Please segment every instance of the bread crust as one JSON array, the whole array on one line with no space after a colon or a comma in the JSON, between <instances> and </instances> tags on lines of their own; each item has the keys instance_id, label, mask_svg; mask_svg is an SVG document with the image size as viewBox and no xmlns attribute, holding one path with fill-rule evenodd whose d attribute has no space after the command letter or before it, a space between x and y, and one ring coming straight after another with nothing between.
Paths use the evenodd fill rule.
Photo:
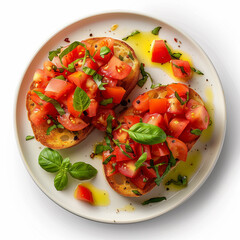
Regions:
<instances>
[{"instance_id":1,"label":"bread crust","mask_svg":"<svg viewBox=\"0 0 240 240\"><path fill-rule=\"evenodd\" d=\"M26 101L26 106L28 113L28 118L31 123L32 128L36 139L38 141L43 145L50 148L55 149L62 149L71 147L76 145L83 141L91 132L95 128L90 122L89 126L80 131L76 132L72 132L66 129L55 129L51 131L49 135L46 135L46 132L49 127L48 123L41 124L40 126L36 126L30 121L30 116L36 105L31 99L29 94L27 94ZM137 58L133 49L128 45L124 42L120 40L114 39L114 55L119 57L120 53L124 58L124 61L130 65L131 65L132 69L130 73L125 79L121 80L121 85L126 91L124 98L128 96L135 86L139 78L140 69L140 64ZM90 38L83 41L88 44L93 45L100 40L104 38L102 37L98 38ZM35 88L35 82L33 81L30 87L30 91ZM123 56L128 56L129 52L131 52L133 59L125 57Z\"/></svg>"},{"instance_id":2,"label":"bread crust","mask_svg":"<svg viewBox=\"0 0 240 240\"><path fill-rule=\"evenodd\" d=\"M106 166L104 164L104 170L106 179L111 187L118 193L126 197L138 197L147 193L151 191L156 185L154 181L150 182L144 189L141 189L136 186L130 181L131 179L123 175L118 173L114 175L108 177L106 174L107 170ZM155 89L148 91L147 93L150 99L157 98L163 98L165 97L167 93L166 86L162 86ZM132 115L139 114L139 112L134 109L133 106L132 106L127 109L121 112L119 116L118 117L118 121L121 123L125 122L124 121L124 116L128 115ZM203 105L204 105L204 103L202 99L198 93L193 90L194 89L189 88L189 98L197 101ZM189 152L198 139L197 137L197 139L187 144L186 143ZM138 195L134 194L132 190L136 190L142 195Z\"/></svg>"}]
</instances>

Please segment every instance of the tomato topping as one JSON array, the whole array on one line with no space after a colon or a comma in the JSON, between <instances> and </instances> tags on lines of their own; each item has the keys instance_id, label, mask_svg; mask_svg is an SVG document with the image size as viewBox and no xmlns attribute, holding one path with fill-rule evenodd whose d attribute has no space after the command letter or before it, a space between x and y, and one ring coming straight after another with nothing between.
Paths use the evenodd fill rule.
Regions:
<instances>
[{"instance_id":1,"label":"tomato topping","mask_svg":"<svg viewBox=\"0 0 240 240\"><path fill-rule=\"evenodd\" d=\"M117 86L118 80L105 77L102 79L103 84L104 83L108 83L105 85L103 86L105 87L116 87Z\"/></svg>"},{"instance_id":2,"label":"tomato topping","mask_svg":"<svg viewBox=\"0 0 240 240\"><path fill-rule=\"evenodd\" d=\"M132 178L131 177L131 182L137 186L138 188L143 189L145 189L143 188L147 185L149 178L145 176L145 173L144 175L141 171L140 174L139 173L136 177Z\"/></svg>"},{"instance_id":3,"label":"tomato topping","mask_svg":"<svg viewBox=\"0 0 240 240\"><path fill-rule=\"evenodd\" d=\"M107 125L107 119L109 115L111 115L115 118L112 121L112 126L113 128L117 126L116 116L114 111L110 109L99 109L96 116L92 118L92 124L98 129L102 131L106 131Z\"/></svg>"},{"instance_id":4,"label":"tomato topping","mask_svg":"<svg viewBox=\"0 0 240 240\"><path fill-rule=\"evenodd\" d=\"M145 151L147 154L147 156L146 161L152 159L150 145L146 145L137 143L135 143L137 155L140 157Z\"/></svg>"},{"instance_id":5,"label":"tomato topping","mask_svg":"<svg viewBox=\"0 0 240 240\"><path fill-rule=\"evenodd\" d=\"M77 86L81 88L85 85L86 81L89 76L83 72L81 71L77 71L71 74L67 77L69 81L73 83Z\"/></svg>"},{"instance_id":6,"label":"tomato topping","mask_svg":"<svg viewBox=\"0 0 240 240\"><path fill-rule=\"evenodd\" d=\"M43 70L39 69L37 70L36 70L35 74L34 72L33 80L35 83L35 87L38 88L45 88L48 83L49 79L49 77L47 76Z\"/></svg>"},{"instance_id":7,"label":"tomato topping","mask_svg":"<svg viewBox=\"0 0 240 240\"><path fill-rule=\"evenodd\" d=\"M75 109L73 106L74 91L73 91L68 95L67 100L67 104L68 112L73 116L77 118L78 117L80 117L81 112L80 112L76 110Z\"/></svg>"},{"instance_id":8,"label":"tomato topping","mask_svg":"<svg viewBox=\"0 0 240 240\"><path fill-rule=\"evenodd\" d=\"M91 99L96 97L98 92L98 87L94 80L93 80L90 78L88 78L86 82L86 85L84 89L87 94Z\"/></svg>"},{"instance_id":9,"label":"tomato topping","mask_svg":"<svg viewBox=\"0 0 240 240\"><path fill-rule=\"evenodd\" d=\"M138 173L140 170L140 168L136 169L135 162L134 160L130 160L128 161L123 161L118 163L118 171L125 176L130 178L134 178Z\"/></svg>"},{"instance_id":10,"label":"tomato topping","mask_svg":"<svg viewBox=\"0 0 240 240\"><path fill-rule=\"evenodd\" d=\"M168 100L169 106L167 110L168 113L177 114L184 114L184 112L186 104L182 105L181 105L180 101L176 98L169 98Z\"/></svg>"},{"instance_id":11,"label":"tomato topping","mask_svg":"<svg viewBox=\"0 0 240 240\"><path fill-rule=\"evenodd\" d=\"M162 115L157 113L149 114L151 113L146 113L143 118L143 122L146 123L154 125L160 127L160 128L165 129L165 124L164 119Z\"/></svg>"},{"instance_id":12,"label":"tomato topping","mask_svg":"<svg viewBox=\"0 0 240 240\"><path fill-rule=\"evenodd\" d=\"M48 112L44 107L40 106L41 107L35 107L33 111L31 112L30 119L32 123L36 126L38 126L42 124L43 123L45 123L48 118L47 116Z\"/></svg>"},{"instance_id":13,"label":"tomato topping","mask_svg":"<svg viewBox=\"0 0 240 240\"><path fill-rule=\"evenodd\" d=\"M172 60L171 63L174 76L181 79L187 80L191 79L192 75L192 71L190 65L188 61L178 60Z\"/></svg>"},{"instance_id":14,"label":"tomato topping","mask_svg":"<svg viewBox=\"0 0 240 240\"><path fill-rule=\"evenodd\" d=\"M53 63L49 61L45 61L44 64L44 73L49 77L54 78L56 75L56 70L55 72L54 67L55 69L57 68Z\"/></svg>"},{"instance_id":15,"label":"tomato topping","mask_svg":"<svg viewBox=\"0 0 240 240\"><path fill-rule=\"evenodd\" d=\"M116 157L112 157L110 161L106 164L105 163L105 168L106 176L110 177L111 176L117 173L118 171L118 170L117 166L114 167L115 164L116 166ZM102 157L103 155L103 162L111 155L113 154L109 152L111 151L104 151Z\"/></svg>"},{"instance_id":16,"label":"tomato topping","mask_svg":"<svg viewBox=\"0 0 240 240\"><path fill-rule=\"evenodd\" d=\"M51 98L58 99L65 94L66 94L74 88L74 86L73 84L60 79L56 79L54 78L50 80L45 90L45 95Z\"/></svg>"},{"instance_id":17,"label":"tomato topping","mask_svg":"<svg viewBox=\"0 0 240 240\"><path fill-rule=\"evenodd\" d=\"M90 58L86 58L84 66L85 67L92 68L90 69L97 70L99 68L98 64ZM78 71L82 71L83 69L83 64L82 66L83 62L83 61L82 59L80 60L75 64L75 69Z\"/></svg>"},{"instance_id":18,"label":"tomato topping","mask_svg":"<svg viewBox=\"0 0 240 240\"><path fill-rule=\"evenodd\" d=\"M129 128L137 123L139 123L141 118L139 117L141 116L134 115L130 115L128 116L124 116L124 120L128 127Z\"/></svg>"},{"instance_id":19,"label":"tomato topping","mask_svg":"<svg viewBox=\"0 0 240 240\"><path fill-rule=\"evenodd\" d=\"M66 113L63 115L59 115L57 116L58 122L62 124L65 128L71 131L79 131L85 128L90 124L85 122L80 118L79 117L75 117L69 114L70 113Z\"/></svg>"},{"instance_id":20,"label":"tomato topping","mask_svg":"<svg viewBox=\"0 0 240 240\"><path fill-rule=\"evenodd\" d=\"M120 147L118 146L115 147L113 152L112 154L116 155L116 161L119 162L129 160L135 159L136 157L136 152L135 145L131 143L129 144L132 150L132 152L128 152L126 149L126 145L122 144L120 144ZM120 148L121 146L121 150Z\"/></svg>"},{"instance_id":21,"label":"tomato topping","mask_svg":"<svg viewBox=\"0 0 240 240\"><path fill-rule=\"evenodd\" d=\"M152 113L165 113L167 111L168 107L168 100L166 98L163 98L159 99L150 99L149 102L149 112Z\"/></svg>"},{"instance_id":22,"label":"tomato topping","mask_svg":"<svg viewBox=\"0 0 240 240\"><path fill-rule=\"evenodd\" d=\"M160 144L156 144L152 145L152 154L155 156L160 157L165 156L170 154L170 152L166 144L167 143L158 143Z\"/></svg>"},{"instance_id":23,"label":"tomato topping","mask_svg":"<svg viewBox=\"0 0 240 240\"><path fill-rule=\"evenodd\" d=\"M123 97L126 92L126 90L124 88L120 87L105 87L106 89L101 92L102 94L105 99L113 98L113 103L118 104L121 102Z\"/></svg>"},{"instance_id":24,"label":"tomato topping","mask_svg":"<svg viewBox=\"0 0 240 240\"><path fill-rule=\"evenodd\" d=\"M115 140L119 140L120 143L126 143L129 138L129 134L121 129L128 129L128 128L127 124L122 124L120 128L116 130L113 131L113 137Z\"/></svg>"},{"instance_id":25,"label":"tomato topping","mask_svg":"<svg viewBox=\"0 0 240 240\"><path fill-rule=\"evenodd\" d=\"M167 141L168 146L173 155L174 158L181 161L186 161L187 157L188 149L185 143L176 138L167 137L166 141Z\"/></svg>"},{"instance_id":26,"label":"tomato topping","mask_svg":"<svg viewBox=\"0 0 240 240\"><path fill-rule=\"evenodd\" d=\"M95 117L97 114L97 112L99 104L95 99L91 99L90 102L90 104L86 111L87 112L87 116L90 117Z\"/></svg>"},{"instance_id":27,"label":"tomato topping","mask_svg":"<svg viewBox=\"0 0 240 240\"><path fill-rule=\"evenodd\" d=\"M180 140L186 143L189 142L191 142L197 139L200 136L191 133L192 129L193 130L195 129L190 125L188 125L183 131L179 137Z\"/></svg>"},{"instance_id":28,"label":"tomato topping","mask_svg":"<svg viewBox=\"0 0 240 240\"><path fill-rule=\"evenodd\" d=\"M173 114L167 112L165 113L164 113L163 117L164 115L164 118L165 126L168 127L169 123L172 118Z\"/></svg>"},{"instance_id":29,"label":"tomato topping","mask_svg":"<svg viewBox=\"0 0 240 240\"><path fill-rule=\"evenodd\" d=\"M177 92L180 97L185 97L186 99L187 95L188 91L189 93L189 89L187 85L179 83L175 84L176 83L168 85L167 84L166 90L167 88L167 96L170 97L175 97L175 92Z\"/></svg>"},{"instance_id":30,"label":"tomato topping","mask_svg":"<svg viewBox=\"0 0 240 240\"><path fill-rule=\"evenodd\" d=\"M143 94L139 96L134 100L132 104L135 109L141 112L144 112L148 110L149 108L149 97L147 93Z\"/></svg>"},{"instance_id":31,"label":"tomato topping","mask_svg":"<svg viewBox=\"0 0 240 240\"><path fill-rule=\"evenodd\" d=\"M108 63L100 68L99 70L99 74L104 76L119 80L121 80L127 77L130 73L132 69L133 68L126 63L117 58L118 57L112 56L112 57Z\"/></svg>"},{"instance_id":32,"label":"tomato topping","mask_svg":"<svg viewBox=\"0 0 240 240\"><path fill-rule=\"evenodd\" d=\"M91 204L94 204L93 196L91 191L86 187L81 185L78 185L77 189L75 191L75 198L79 200L85 201Z\"/></svg>"},{"instance_id":33,"label":"tomato topping","mask_svg":"<svg viewBox=\"0 0 240 240\"><path fill-rule=\"evenodd\" d=\"M165 43L164 40L154 40L153 44L152 45L152 59L151 57L152 62L163 63L169 62L171 59L171 55L170 55Z\"/></svg>"},{"instance_id":34,"label":"tomato topping","mask_svg":"<svg viewBox=\"0 0 240 240\"><path fill-rule=\"evenodd\" d=\"M177 138L178 138L183 131L186 127L188 125L189 121L184 118L175 117L177 118L173 118L169 124L169 134L174 137Z\"/></svg>"}]
</instances>

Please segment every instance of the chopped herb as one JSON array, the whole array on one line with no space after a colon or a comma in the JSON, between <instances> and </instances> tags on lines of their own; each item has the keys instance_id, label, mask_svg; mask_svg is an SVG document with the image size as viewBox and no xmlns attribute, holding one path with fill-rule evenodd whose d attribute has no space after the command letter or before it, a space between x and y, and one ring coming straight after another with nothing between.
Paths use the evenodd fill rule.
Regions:
<instances>
[{"instance_id":1,"label":"chopped herb","mask_svg":"<svg viewBox=\"0 0 240 240\"><path fill-rule=\"evenodd\" d=\"M132 190L132 191L135 195L139 196L143 195L137 190Z\"/></svg>"},{"instance_id":2,"label":"chopped herb","mask_svg":"<svg viewBox=\"0 0 240 240\"><path fill-rule=\"evenodd\" d=\"M193 67L191 67L192 71L193 71L198 74L200 75L204 75L204 73L203 73L199 70L198 70Z\"/></svg>"},{"instance_id":3,"label":"chopped herb","mask_svg":"<svg viewBox=\"0 0 240 240\"><path fill-rule=\"evenodd\" d=\"M168 185L173 184L179 186L187 186L188 182L187 180L187 176L181 176L179 173L177 181L173 179L169 180L165 185Z\"/></svg>"},{"instance_id":4,"label":"chopped herb","mask_svg":"<svg viewBox=\"0 0 240 240\"><path fill-rule=\"evenodd\" d=\"M201 135L202 131L199 129L194 129L190 131L191 133L198 136Z\"/></svg>"},{"instance_id":5,"label":"chopped herb","mask_svg":"<svg viewBox=\"0 0 240 240\"><path fill-rule=\"evenodd\" d=\"M143 165L143 164L147 159L147 152L144 152L135 163L136 169L137 169Z\"/></svg>"},{"instance_id":6,"label":"chopped herb","mask_svg":"<svg viewBox=\"0 0 240 240\"><path fill-rule=\"evenodd\" d=\"M112 169L111 174L115 172L116 170L116 168L115 168L117 164L118 163L112 163L112 165L113 171Z\"/></svg>"},{"instance_id":7,"label":"chopped herb","mask_svg":"<svg viewBox=\"0 0 240 240\"><path fill-rule=\"evenodd\" d=\"M48 57L51 62L55 56L56 58L61 51L61 48L63 47L60 47L57 49L49 52L49 56Z\"/></svg>"},{"instance_id":8,"label":"chopped herb","mask_svg":"<svg viewBox=\"0 0 240 240\"><path fill-rule=\"evenodd\" d=\"M124 60L123 56L119 55L119 58L122 62Z\"/></svg>"},{"instance_id":9,"label":"chopped herb","mask_svg":"<svg viewBox=\"0 0 240 240\"><path fill-rule=\"evenodd\" d=\"M180 53L173 53L172 52L171 57L175 59L181 59L179 58L183 55Z\"/></svg>"},{"instance_id":10,"label":"chopped herb","mask_svg":"<svg viewBox=\"0 0 240 240\"><path fill-rule=\"evenodd\" d=\"M121 152L126 156L131 159L133 159L130 155L123 150L119 143L120 142L114 139L112 139L114 143L118 146Z\"/></svg>"},{"instance_id":11,"label":"chopped herb","mask_svg":"<svg viewBox=\"0 0 240 240\"><path fill-rule=\"evenodd\" d=\"M46 135L50 135L50 132L54 129L59 128L64 129L63 125L59 123L58 124L54 124L47 129Z\"/></svg>"},{"instance_id":12,"label":"chopped herb","mask_svg":"<svg viewBox=\"0 0 240 240\"><path fill-rule=\"evenodd\" d=\"M103 57L112 51L106 46L102 46L104 47L101 47L100 52L100 56L103 58L105 58Z\"/></svg>"},{"instance_id":13,"label":"chopped herb","mask_svg":"<svg viewBox=\"0 0 240 240\"><path fill-rule=\"evenodd\" d=\"M132 148L129 144L125 144L125 146L126 152L131 153L133 153L133 149Z\"/></svg>"},{"instance_id":14,"label":"chopped herb","mask_svg":"<svg viewBox=\"0 0 240 240\"><path fill-rule=\"evenodd\" d=\"M177 92L175 90L175 96L181 104L182 105L183 105L188 102L189 98L189 92L186 92L187 97L186 101L183 101Z\"/></svg>"},{"instance_id":15,"label":"chopped herb","mask_svg":"<svg viewBox=\"0 0 240 240\"><path fill-rule=\"evenodd\" d=\"M75 60L69 64L68 65L68 70L69 72L73 72L77 69L75 69L75 64L84 58L80 58Z\"/></svg>"},{"instance_id":16,"label":"chopped herb","mask_svg":"<svg viewBox=\"0 0 240 240\"><path fill-rule=\"evenodd\" d=\"M167 49L170 55L172 55L172 52L169 46L167 45L166 40L164 42Z\"/></svg>"},{"instance_id":17,"label":"chopped herb","mask_svg":"<svg viewBox=\"0 0 240 240\"><path fill-rule=\"evenodd\" d=\"M107 145L98 144L97 146L96 144L95 152L93 153L98 154L99 154L103 152L104 151L112 150L111 149L111 147Z\"/></svg>"},{"instance_id":18,"label":"chopped herb","mask_svg":"<svg viewBox=\"0 0 240 240\"><path fill-rule=\"evenodd\" d=\"M180 69L183 74L187 74L183 66L179 66L173 63L172 62L173 66L174 66L179 69Z\"/></svg>"},{"instance_id":19,"label":"chopped herb","mask_svg":"<svg viewBox=\"0 0 240 240\"><path fill-rule=\"evenodd\" d=\"M162 27L159 26L155 28L151 31L153 33L151 34L158 35L160 30Z\"/></svg>"},{"instance_id":20,"label":"chopped herb","mask_svg":"<svg viewBox=\"0 0 240 240\"><path fill-rule=\"evenodd\" d=\"M127 41L128 39L128 38L140 33L141 32L137 30L131 33L131 34L121 40Z\"/></svg>"},{"instance_id":21,"label":"chopped herb","mask_svg":"<svg viewBox=\"0 0 240 240\"><path fill-rule=\"evenodd\" d=\"M90 68L85 66L84 68L83 66L83 72L87 73L86 74L91 76L95 74L96 72L96 71Z\"/></svg>"},{"instance_id":22,"label":"chopped herb","mask_svg":"<svg viewBox=\"0 0 240 240\"><path fill-rule=\"evenodd\" d=\"M142 205L146 205L150 203L154 203L164 201L162 200L166 200L166 197L157 197L153 198L150 198L150 199L143 202Z\"/></svg>"},{"instance_id":23,"label":"chopped herb","mask_svg":"<svg viewBox=\"0 0 240 240\"><path fill-rule=\"evenodd\" d=\"M140 70L142 77L143 78L139 79L138 83L137 83L139 87L143 87L143 86L146 82L148 78L149 77L152 83L153 86L153 83L154 85L153 80L151 76L148 72L146 72L144 68L144 64L142 63L141 62L140 69Z\"/></svg>"},{"instance_id":24,"label":"chopped herb","mask_svg":"<svg viewBox=\"0 0 240 240\"><path fill-rule=\"evenodd\" d=\"M128 54L128 55L130 59L134 60L134 58L130 50Z\"/></svg>"},{"instance_id":25,"label":"chopped herb","mask_svg":"<svg viewBox=\"0 0 240 240\"><path fill-rule=\"evenodd\" d=\"M107 120L107 125L106 132L108 136L112 137L112 121L114 118L112 115L108 115Z\"/></svg>"},{"instance_id":26,"label":"chopped herb","mask_svg":"<svg viewBox=\"0 0 240 240\"><path fill-rule=\"evenodd\" d=\"M104 83L101 81L102 79L104 77L99 74L95 73L93 76L93 79L96 83L100 91L101 90L107 90L104 88L104 84L105 85L108 83Z\"/></svg>"},{"instance_id":27,"label":"chopped herb","mask_svg":"<svg viewBox=\"0 0 240 240\"><path fill-rule=\"evenodd\" d=\"M88 108L90 104L90 99L85 91L79 87L76 87L75 91L74 92L73 102L73 106L75 110L80 112L80 114Z\"/></svg>"},{"instance_id":28,"label":"chopped herb","mask_svg":"<svg viewBox=\"0 0 240 240\"><path fill-rule=\"evenodd\" d=\"M104 166L105 165L109 163L113 157L116 157L116 155L112 155L108 156L105 160L106 161L103 161Z\"/></svg>"},{"instance_id":29,"label":"chopped herb","mask_svg":"<svg viewBox=\"0 0 240 240\"><path fill-rule=\"evenodd\" d=\"M110 99L105 99L100 102L100 105L106 106L107 105L113 103L113 98L108 98Z\"/></svg>"},{"instance_id":30,"label":"chopped herb","mask_svg":"<svg viewBox=\"0 0 240 240\"><path fill-rule=\"evenodd\" d=\"M34 137L34 136L29 135L27 136L26 136L25 140L27 141L35 138Z\"/></svg>"},{"instance_id":31,"label":"chopped herb","mask_svg":"<svg viewBox=\"0 0 240 240\"><path fill-rule=\"evenodd\" d=\"M63 75L59 75L59 76L53 78L63 80L65 81L66 80L64 76Z\"/></svg>"}]
</instances>

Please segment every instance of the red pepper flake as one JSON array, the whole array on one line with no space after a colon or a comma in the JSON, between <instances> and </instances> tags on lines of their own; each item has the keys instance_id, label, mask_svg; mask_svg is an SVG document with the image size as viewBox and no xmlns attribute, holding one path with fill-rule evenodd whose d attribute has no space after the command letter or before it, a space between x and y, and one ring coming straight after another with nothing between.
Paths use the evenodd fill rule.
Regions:
<instances>
[{"instance_id":1,"label":"red pepper flake","mask_svg":"<svg viewBox=\"0 0 240 240\"><path fill-rule=\"evenodd\" d=\"M173 39L175 40L173 41L178 42L178 39L176 38Z\"/></svg>"},{"instance_id":2,"label":"red pepper flake","mask_svg":"<svg viewBox=\"0 0 240 240\"><path fill-rule=\"evenodd\" d=\"M65 38L64 41L68 43L70 43L70 42L69 38Z\"/></svg>"}]
</instances>

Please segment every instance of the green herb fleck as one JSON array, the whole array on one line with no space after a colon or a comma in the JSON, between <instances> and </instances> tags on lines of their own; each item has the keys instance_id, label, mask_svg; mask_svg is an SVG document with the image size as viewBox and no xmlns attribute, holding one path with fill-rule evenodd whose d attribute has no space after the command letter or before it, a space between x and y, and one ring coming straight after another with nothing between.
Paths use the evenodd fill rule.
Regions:
<instances>
[{"instance_id":1,"label":"green herb fleck","mask_svg":"<svg viewBox=\"0 0 240 240\"><path fill-rule=\"evenodd\" d=\"M151 31L153 35L158 35L160 30L162 27L159 26L155 28Z\"/></svg>"}]
</instances>

